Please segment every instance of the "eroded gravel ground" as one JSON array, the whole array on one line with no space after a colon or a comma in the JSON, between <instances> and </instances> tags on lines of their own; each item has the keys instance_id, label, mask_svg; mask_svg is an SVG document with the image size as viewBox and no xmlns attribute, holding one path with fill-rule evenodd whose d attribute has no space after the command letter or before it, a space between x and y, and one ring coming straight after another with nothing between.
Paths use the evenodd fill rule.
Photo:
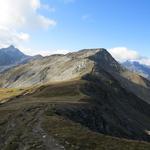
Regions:
<instances>
[{"instance_id":1,"label":"eroded gravel ground","mask_svg":"<svg viewBox=\"0 0 150 150\"><path fill-rule=\"evenodd\" d=\"M45 105L40 104L42 105L34 106L29 106L25 108L20 108L22 109L15 111L17 110L6 110L0 111L1 118L0 119L0 144L1 150L30 150L34 149L39 150L64 150L64 147L59 144L54 138L49 135L43 130L41 126L43 117L44 117L44 112L46 108Z\"/></svg>"}]
</instances>

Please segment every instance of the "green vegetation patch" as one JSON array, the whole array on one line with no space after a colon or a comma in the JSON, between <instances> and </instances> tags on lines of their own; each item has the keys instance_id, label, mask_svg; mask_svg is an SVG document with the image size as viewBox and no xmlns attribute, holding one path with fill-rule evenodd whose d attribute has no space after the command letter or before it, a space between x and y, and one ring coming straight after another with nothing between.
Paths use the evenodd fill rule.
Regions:
<instances>
[{"instance_id":1,"label":"green vegetation patch","mask_svg":"<svg viewBox=\"0 0 150 150\"><path fill-rule=\"evenodd\" d=\"M21 89L11 89L7 88L9 89L5 88L0 88L0 102L1 104L4 100L4 102L8 100L7 99L11 98L15 96L17 96L23 93L25 90Z\"/></svg>"}]
</instances>

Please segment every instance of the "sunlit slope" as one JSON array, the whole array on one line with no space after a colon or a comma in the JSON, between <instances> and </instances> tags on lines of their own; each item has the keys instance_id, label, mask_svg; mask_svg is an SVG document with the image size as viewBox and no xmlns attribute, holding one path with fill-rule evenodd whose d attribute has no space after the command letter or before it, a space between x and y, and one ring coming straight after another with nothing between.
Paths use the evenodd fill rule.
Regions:
<instances>
[{"instance_id":1,"label":"sunlit slope","mask_svg":"<svg viewBox=\"0 0 150 150\"><path fill-rule=\"evenodd\" d=\"M9 70L2 74L0 74L0 86L10 88L23 88L33 86L40 86L44 84L56 83L77 80L88 74L94 74L97 76L101 77L103 72L106 72L114 77L116 81L119 81L119 84L124 88L138 96L141 99L150 104L150 81L147 80L139 75L125 69L104 49L86 49L77 52L71 53L64 55L53 55L43 58L32 61L24 65L19 66Z\"/></svg>"}]
</instances>

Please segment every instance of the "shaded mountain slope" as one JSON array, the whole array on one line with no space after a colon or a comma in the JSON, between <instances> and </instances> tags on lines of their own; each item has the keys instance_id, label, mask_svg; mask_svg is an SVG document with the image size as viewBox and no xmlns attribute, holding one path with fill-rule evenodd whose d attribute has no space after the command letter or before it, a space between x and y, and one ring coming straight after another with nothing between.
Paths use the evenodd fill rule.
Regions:
<instances>
[{"instance_id":1,"label":"shaded mountain slope","mask_svg":"<svg viewBox=\"0 0 150 150\"><path fill-rule=\"evenodd\" d=\"M128 92L120 86L120 85L111 75L106 72L102 71L103 78L99 78L91 74L84 76L82 80L73 81L54 84L46 85L37 88L34 93L30 93L23 96L15 97L6 103L0 105L0 145L1 149L33 149L64 150L62 149L71 150L111 150L113 149L118 150L122 149L123 150L129 149L134 150L149 150L150 144L145 142L135 141L123 139L124 138L149 141L150 139L148 132L150 128L150 121L149 117L150 113L150 106L141 100L133 94ZM114 138L119 137L121 138Z\"/></svg>"}]
</instances>

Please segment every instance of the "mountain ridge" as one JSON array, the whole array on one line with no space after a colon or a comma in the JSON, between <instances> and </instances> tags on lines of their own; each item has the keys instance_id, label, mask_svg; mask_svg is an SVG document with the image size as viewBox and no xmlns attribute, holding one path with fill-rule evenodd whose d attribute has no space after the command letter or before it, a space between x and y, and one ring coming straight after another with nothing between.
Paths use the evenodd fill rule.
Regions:
<instances>
[{"instance_id":1,"label":"mountain ridge","mask_svg":"<svg viewBox=\"0 0 150 150\"><path fill-rule=\"evenodd\" d=\"M57 82L61 82L73 80L80 79L87 74L91 74L93 71L96 76L101 76L101 70L105 71L112 75L117 81L119 81L122 86L136 95L145 101L149 103L150 103L149 96L150 98L150 81L141 76L126 69L114 59L111 55L106 49L100 48L98 49L88 49L81 50L77 52L69 53L65 55L52 55L39 59L34 60L22 65L20 65L9 70L0 75L0 86L3 87L20 87L20 88L40 85L53 83Z\"/></svg>"},{"instance_id":2,"label":"mountain ridge","mask_svg":"<svg viewBox=\"0 0 150 150\"><path fill-rule=\"evenodd\" d=\"M71 53L69 53L65 55L54 55L48 56L40 60L31 61L31 62L24 65L19 66L12 69L9 71L16 74L16 76L22 75L24 72L25 71L21 72L22 68L27 69L25 72L27 72L27 74L32 71L32 74L29 76L33 75L33 78L32 76L31 80L36 78L35 74L38 76L37 79L39 81L33 81L33 85L35 83L35 84L40 83L40 82L42 79L42 83L45 83L49 81L59 82L60 81L72 80L72 79L80 77L85 74L91 71L92 71L92 67L94 66L94 60L99 61L99 57L103 58L101 63L104 65L105 62L107 62L105 65L110 68L113 67L111 68L118 69L114 67L118 66L119 69L120 67L120 66L111 56L105 49L90 49L88 50L82 50L77 52ZM40 78L39 74L41 73L44 74L45 71L45 76L43 75L40 80ZM6 71L5 75L2 74L1 76L7 76L7 72ZM14 83L14 79L13 82L12 80L13 84L17 81L19 81L19 77ZM9 73L8 71L8 75L7 82L9 79ZM24 76L23 79L24 81L26 78L26 76ZM114 63L113 64L109 62L107 61L111 61ZM108 57L108 58L105 56L106 54ZM10 76L11 78L11 74L10 72ZM31 85L29 82L29 86ZM38 66L36 65L37 63L38 65ZM29 77L28 80L30 79Z\"/></svg>"},{"instance_id":3,"label":"mountain ridge","mask_svg":"<svg viewBox=\"0 0 150 150\"><path fill-rule=\"evenodd\" d=\"M57 54L49 56L31 61L25 64L19 65L0 74L0 86L5 89L6 88L19 88L12 98L9 99L0 105L0 133L1 135L0 146L5 149L5 147L9 149L13 146L18 149L22 149L26 147L38 149L40 144L40 148L54 149L54 147L57 149L75 150L108 149L106 150L114 149L119 150L123 147L125 150L129 148L129 144L131 150L149 150L150 144L141 142L142 141L150 142L150 117L150 81L139 75L124 68L104 49L88 49L64 55ZM22 94L15 95L19 92ZM136 141L129 141L131 140L138 140Z\"/></svg>"},{"instance_id":4,"label":"mountain ridge","mask_svg":"<svg viewBox=\"0 0 150 150\"><path fill-rule=\"evenodd\" d=\"M16 48L12 45L8 46L10 47L5 48L1 48L0 51L0 72L2 72L11 68L18 65L26 63L31 60L38 59L39 59L43 56L39 55L38 55L31 57L33 56L26 55L17 48Z\"/></svg>"},{"instance_id":5,"label":"mountain ridge","mask_svg":"<svg viewBox=\"0 0 150 150\"><path fill-rule=\"evenodd\" d=\"M123 66L132 71L139 74L144 77L150 80L150 66L142 64L138 63L140 62L134 61L127 61L121 64L123 65Z\"/></svg>"}]
</instances>

